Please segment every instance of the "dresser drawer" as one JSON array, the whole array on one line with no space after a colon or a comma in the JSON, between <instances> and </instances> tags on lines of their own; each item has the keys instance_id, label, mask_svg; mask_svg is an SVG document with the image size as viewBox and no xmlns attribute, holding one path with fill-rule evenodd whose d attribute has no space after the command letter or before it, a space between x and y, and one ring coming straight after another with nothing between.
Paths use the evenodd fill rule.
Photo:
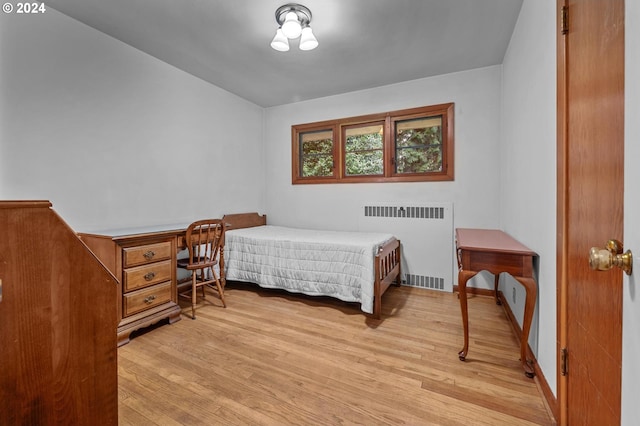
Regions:
<instances>
[{"instance_id":1,"label":"dresser drawer","mask_svg":"<svg viewBox=\"0 0 640 426\"><path fill-rule=\"evenodd\" d=\"M157 262L149 264L125 269L123 273L124 292L128 292L137 289L170 280L172 275L172 264L171 260L164 260L166 261Z\"/></svg>"},{"instance_id":2,"label":"dresser drawer","mask_svg":"<svg viewBox=\"0 0 640 426\"><path fill-rule=\"evenodd\" d=\"M123 268L150 263L162 260L170 259L172 255L172 245L170 241L132 247L127 247L123 249Z\"/></svg>"},{"instance_id":3,"label":"dresser drawer","mask_svg":"<svg viewBox=\"0 0 640 426\"><path fill-rule=\"evenodd\" d=\"M167 302L171 301L171 281L169 281L164 283L132 292L124 295L123 298L123 316L128 316Z\"/></svg>"}]
</instances>

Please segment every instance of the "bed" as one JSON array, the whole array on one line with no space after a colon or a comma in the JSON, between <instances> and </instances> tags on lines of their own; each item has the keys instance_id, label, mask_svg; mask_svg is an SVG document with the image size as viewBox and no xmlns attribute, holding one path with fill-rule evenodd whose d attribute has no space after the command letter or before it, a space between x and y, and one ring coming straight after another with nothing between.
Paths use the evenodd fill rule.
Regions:
<instances>
[{"instance_id":1,"label":"bed","mask_svg":"<svg viewBox=\"0 0 640 426\"><path fill-rule=\"evenodd\" d=\"M377 319L381 318L381 297L392 283L400 286L400 242L392 234L356 232L324 231L267 225L266 216L255 213L227 214L223 219L227 227L224 245L224 259L225 277L227 281L239 281L255 283L264 288L275 288L313 296L329 296L347 302L359 302L363 312Z\"/></svg>"}]
</instances>

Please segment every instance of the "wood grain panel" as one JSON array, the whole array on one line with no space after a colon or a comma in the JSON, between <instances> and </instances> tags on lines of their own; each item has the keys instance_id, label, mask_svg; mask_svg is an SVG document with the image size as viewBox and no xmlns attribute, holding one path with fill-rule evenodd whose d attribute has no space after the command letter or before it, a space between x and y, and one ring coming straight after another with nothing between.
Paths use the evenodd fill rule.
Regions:
<instances>
[{"instance_id":1,"label":"wood grain panel","mask_svg":"<svg viewBox=\"0 0 640 426\"><path fill-rule=\"evenodd\" d=\"M462 263L466 270L480 271L485 270L495 274L503 272L509 273L513 276L532 276L532 257L528 256L505 254L486 252L465 252L463 256L468 255L467 259L463 258ZM498 264L502 266L498 269L494 266Z\"/></svg>"},{"instance_id":2,"label":"wood grain panel","mask_svg":"<svg viewBox=\"0 0 640 426\"><path fill-rule=\"evenodd\" d=\"M143 289L128 293L123 296L123 312L124 316L129 316L134 314L160 305L171 301L172 285L171 281L167 281L166 283L156 285L152 287Z\"/></svg>"},{"instance_id":3,"label":"wood grain panel","mask_svg":"<svg viewBox=\"0 0 640 426\"><path fill-rule=\"evenodd\" d=\"M168 241L159 243L144 245L140 245L133 247L127 247L123 249L123 268L159 261L160 260L171 259L173 252L172 244Z\"/></svg>"},{"instance_id":4,"label":"wood grain panel","mask_svg":"<svg viewBox=\"0 0 640 426\"><path fill-rule=\"evenodd\" d=\"M557 5L568 7L568 25L564 34L558 31L558 96L559 136L558 189L559 281L560 348L568 349L568 375L559 377L561 420L565 424L614 425L620 424L622 336L622 271L595 272L589 268L589 249L595 246L603 247L609 239L623 239L624 166L624 0L597 1L593 0L558 0Z\"/></svg>"},{"instance_id":5,"label":"wood grain panel","mask_svg":"<svg viewBox=\"0 0 640 426\"><path fill-rule=\"evenodd\" d=\"M117 282L58 215L51 208L51 203L14 202L8 203L0 202L0 278L2 282L2 298L0 305L0 425L117 425L117 360L115 328L117 324L116 310Z\"/></svg>"},{"instance_id":6,"label":"wood grain panel","mask_svg":"<svg viewBox=\"0 0 640 426\"><path fill-rule=\"evenodd\" d=\"M123 283L125 292L131 291L139 288L146 287L158 283L171 280L173 271L172 269L173 265L171 260L169 258L168 260L154 263L148 265L144 265L123 270Z\"/></svg>"}]
</instances>

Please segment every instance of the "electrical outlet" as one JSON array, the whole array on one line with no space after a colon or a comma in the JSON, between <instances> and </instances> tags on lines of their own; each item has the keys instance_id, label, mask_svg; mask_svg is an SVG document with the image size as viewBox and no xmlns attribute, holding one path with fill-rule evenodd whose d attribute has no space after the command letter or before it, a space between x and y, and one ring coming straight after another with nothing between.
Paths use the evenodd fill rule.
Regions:
<instances>
[{"instance_id":1,"label":"electrical outlet","mask_svg":"<svg viewBox=\"0 0 640 426\"><path fill-rule=\"evenodd\" d=\"M516 290L515 286L513 287L512 288L512 300L515 305L516 302Z\"/></svg>"}]
</instances>

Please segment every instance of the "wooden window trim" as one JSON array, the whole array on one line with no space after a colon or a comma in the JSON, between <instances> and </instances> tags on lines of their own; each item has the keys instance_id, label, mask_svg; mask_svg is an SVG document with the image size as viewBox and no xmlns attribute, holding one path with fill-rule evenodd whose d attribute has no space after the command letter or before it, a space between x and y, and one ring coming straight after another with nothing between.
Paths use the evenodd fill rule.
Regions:
<instances>
[{"instance_id":1,"label":"wooden window trim","mask_svg":"<svg viewBox=\"0 0 640 426\"><path fill-rule=\"evenodd\" d=\"M291 127L292 149L292 184L356 183L454 181L454 103L447 103L435 105L360 116L295 125ZM396 174L392 162L392 158L395 153L395 122L400 121L431 116L442 116L443 149L442 154L442 171L438 172L403 174ZM384 122L383 154L384 170L383 175L353 176L345 176L346 168L344 154L345 147L344 134L346 128L369 123L374 124ZM300 176L300 134L322 130L331 130L333 135L333 172L332 176L319 177L315 176L307 177Z\"/></svg>"}]
</instances>

